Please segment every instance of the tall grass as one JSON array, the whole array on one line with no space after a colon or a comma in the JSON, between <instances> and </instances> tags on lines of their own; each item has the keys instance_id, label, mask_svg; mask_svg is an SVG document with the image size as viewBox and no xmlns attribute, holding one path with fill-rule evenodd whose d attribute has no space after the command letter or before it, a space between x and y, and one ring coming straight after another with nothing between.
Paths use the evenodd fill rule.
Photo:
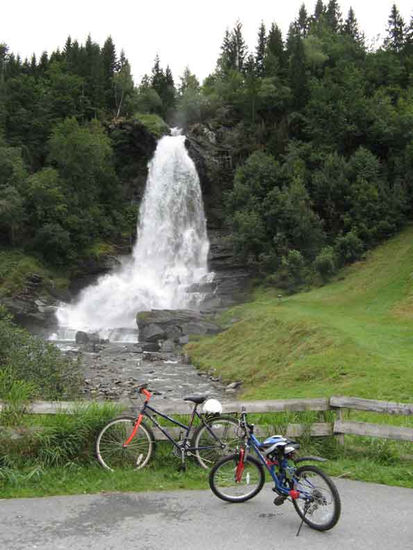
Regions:
<instances>
[{"instance_id":1,"label":"tall grass","mask_svg":"<svg viewBox=\"0 0 413 550\"><path fill-rule=\"evenodd\" d=\"M63 412L47 417L34 418L28 415L23 418L18 428L0 427L0 464L11 469L31 469L36 467L45 468L58 466L67 467L73 464L88 464L94 461L94 451L97 434L106 423L120 412L120 407L112 404L95 404L77 406L70 414Z\"/></svg>"}]
</instances>

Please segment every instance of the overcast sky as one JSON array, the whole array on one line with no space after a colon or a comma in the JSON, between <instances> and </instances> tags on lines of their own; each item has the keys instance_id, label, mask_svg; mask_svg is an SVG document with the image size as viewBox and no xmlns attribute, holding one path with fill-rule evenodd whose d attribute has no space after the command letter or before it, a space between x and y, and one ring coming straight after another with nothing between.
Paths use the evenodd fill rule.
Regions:
<instances>
[{"instance_id":1,"label":"overcast sky","mask_svg":"<svg viewBox=\"0 0 413 550\"><path fill-rule=\"evenodd\" d=\"M137 83L143 75L151 71L155 55L159 54L162 67L171 66L176 83L187 65L201 80L214 70L225 30L233 27L238 18L243 25L244 37L250 49L254 51L259 24L263 21L268 28L272 22L277 22L285 36L289 25L297 16L302 0L83 0L60 1L56 0L3 0L0 13L0 42L6 43L11 51L24 57L30 57L34 52L38 57L44 51L50 52L63 46L68 35L82 43L90 32L93 40L102 45L108 34L112 36L118 52L123 48L132 68L132 72ZM340 4L344 17L348 12L349 6L353 7L361 29L369 40L385 35L388 17L394 0L343 0ZM413 2L406 0L399 0L396 4L405 20L409 22L413 12ZM313 13L315 4L314 0L304 2L309 13Z\"/></svg>"}]
</instances>

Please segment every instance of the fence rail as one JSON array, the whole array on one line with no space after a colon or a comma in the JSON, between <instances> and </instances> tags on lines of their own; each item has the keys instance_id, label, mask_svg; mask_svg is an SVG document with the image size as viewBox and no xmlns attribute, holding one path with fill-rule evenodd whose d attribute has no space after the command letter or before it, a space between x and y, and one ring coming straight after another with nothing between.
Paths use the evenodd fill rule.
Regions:
<instances>
[{"instance_id":1,"label":"fence rail","mask_svg":"<svg viewBox=\"0 0 413 550\"><path fill-rule=\"evenodd\" d=\"M336 435L342 441L345 434L375 437L413 442L413 428L343 420L343 410L355 410L403 416L413 416L413 404L400 403L342 396L334 396L329 398L299 399L248 401L235 401L223 403L223 413L239 413L244 406L249 413L260 413L317 411L319 412L334 411L336 416L335 421L327 422L317 422L310 425L300 424L288 424L286 432L288 437L298 437L306 433L312 436L320 437ZM27 407L27 412L33 414L56 414L60 412L71 414L78 406L90 404L90 401L76 402L47 402L37 401ZM192 404L184 401L178 402L160 400L156 402L156 408L163 412L170 414L189 414L192 408ZM127 412L136 411L138 405L127 402L110 402L121 406ZM268 433L268 425L264 431L264 426L256 426L257 434L263 434ZM163 435L159 432L156 437L161 439ZM5 407L0 401L0 411Z\"/></svg>"}]
</instances>

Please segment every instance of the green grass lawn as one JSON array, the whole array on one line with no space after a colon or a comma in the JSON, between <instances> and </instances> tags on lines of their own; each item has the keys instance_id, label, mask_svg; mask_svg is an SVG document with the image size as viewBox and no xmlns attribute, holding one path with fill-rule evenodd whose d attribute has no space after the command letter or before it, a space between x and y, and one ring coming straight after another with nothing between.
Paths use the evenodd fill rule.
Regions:
<instances>
[{"instance_id":1,"label":"green grass lawn","mask_svg":"<svg viewBox=\"0 0 413 550\"><path fill-rule=\"evenodd\" d=\"M413 228L409 227L399 235L370 253L366 259L343 270L335 281L323 287L283 298L280 303L277 298L278 290L257 290L252 301L234 308L224 314L223 323L229 323L230 319L238 319L224 333L188 345L187 349L193 360L200 368L208 370L212 368L225 380L243 380L243 397L253 399L330 396L336 394L402 401L413 401Z\"/></svg>"}]
</instances>

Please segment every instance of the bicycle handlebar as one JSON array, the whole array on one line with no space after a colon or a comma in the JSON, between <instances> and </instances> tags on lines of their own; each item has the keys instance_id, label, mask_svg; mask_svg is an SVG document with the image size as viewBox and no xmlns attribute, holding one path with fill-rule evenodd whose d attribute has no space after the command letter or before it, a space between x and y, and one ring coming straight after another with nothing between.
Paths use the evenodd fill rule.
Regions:
<instances>
[{"instance_id":1,"label":"bicycle handlebar","mask_svg":"<svg viewBox=\"0 0 413 550\"><path fill-rule=\"evenodd\" d=\"M145 395L148 401L151 398L152 394L148 389L147 391L147 386L145 383L137 388L138 393Z\"/></svg>"},{"instance_id":2,"label":"bicycle handlebar","mask_svg":"<svg viewBox=\"0 0 413 550\"><path fill-rule=\"evenodd\" d=\"M243 406L241 409L241 414L240 425L245 431L245 433L247 429L251 432L249 433L253 433L254 429L254 424L249 424L247 421L247 415L246 408Z\"/></svg>"}]
</instances>

